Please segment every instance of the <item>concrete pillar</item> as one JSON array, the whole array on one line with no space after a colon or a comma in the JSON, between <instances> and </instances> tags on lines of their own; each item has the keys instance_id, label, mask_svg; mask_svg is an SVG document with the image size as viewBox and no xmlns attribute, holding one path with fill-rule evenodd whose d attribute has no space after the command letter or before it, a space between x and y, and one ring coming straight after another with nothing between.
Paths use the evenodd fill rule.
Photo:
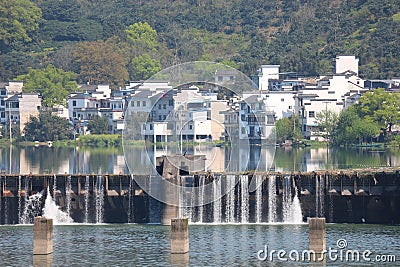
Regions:
<instances>
[{"instance_id":1,"label":"concrete pillar","mask_svg":"<svg viewBox=\"0 0 400 267\"><path fill-rule=\"evenodd\" d=\"M33 266L36 267L52 267L53 265L53 254L48 254L46 255L33 255Z\"/></svg>"},{"instance_id":2,"label":"concrete pillar","mask_svg":"<svg viewBox=\"0 0 400 267\"><path fill-rule=\"evenodd\" d=\"M34 217L34 237L33 254L36 255L44 255L49 254L53 252L53 221L54 220L43 217Z\"/></svg>"},{"instance_id":3,"label":"concrete pillar","mask_svg":"<svg viewBox=\"0 0 400 267\"><path fill-rule=\"evenodd\" d=\"M180 207L167 204L163 204L163 208L162 212L161 223L163 225L167 225L167 226L171 225L172 219L177 218L179 214L179 208Z\"/></svg>"},{"instance_id":4,"label":"concrete pillar","mask_svg":"<svg viewBox=\"0 0 400 267\"><path fill-rule=\"evenodd\" d=\"M188 253L189 251L189 241L188 222L188 218L174 218L176 219L171 219L171 254L181 254Z\"/></svg>"},{"instance_id":5,"label":"concrete pillar","mask_svg":"<svg viewBox=\"0 0 400 267\"><path fill-rule=\"evenodd\" d=\"M309 218L309 250L313 250L316 254L316 258L313 260L321 261L325 259L326 259L326 254L322 255L323 251L326 250L326 219L324 218Z\"/></svg>"}]
</instances>

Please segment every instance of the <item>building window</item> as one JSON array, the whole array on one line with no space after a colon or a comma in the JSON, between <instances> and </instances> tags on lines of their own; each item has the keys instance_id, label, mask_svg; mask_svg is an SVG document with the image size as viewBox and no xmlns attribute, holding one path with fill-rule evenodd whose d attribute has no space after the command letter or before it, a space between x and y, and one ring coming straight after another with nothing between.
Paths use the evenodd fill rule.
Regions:
<instances>
[{"instance_id":1,"label":"building window","mask_svg":"<svg viewBox=\"0 0 400 267\"><path fill-rule=\"evenodd\" d=\"M288 109L291 110L292 108L292 106L289 106Z\"/></svg>"},{"instance_id":2,"label":"building window","mask_svg":"<svg viewBox=\"0 0 400 267\"><path fill-rule=\"evenodd\" d=\"M163 104L163 109L166 109L166 104Z\"/></svg>"},{"instance_id":3,"label":"building window","mask_svg":"<svg viewBox=\"0 0 400 267\"><path fill-rule=\"evenodd\" d=\"M218 76L218 80L219 82L223 81L223 77L222 76Z\"/></svg>"},{"instance_id":4,"label":"building window","mask_svg":"<svg viewBox=\"0 0 400 267\"><path fill-rule=\"evenodd\" d=\"M246 118L244 114L242 114L241 117L241 121L246 121Z\"/></svg>"},{"instance_id":5,"label":"building window","mask_svg":"<svg viewBox=\"0 0 400 267\"><path fill-rule=\"evenodd\" d=\"M162 118L162 115L159 115L159 119L161 122Z\"/></svg>"},{"instance_id":6,"label":"building window","mask_svg":"<svg viewBox=\"0 0 400 267\"><path fill-rule=\"evenodd\" d=\"M142 106L145 107L146 107L146 101L142 101Z\"/></svg>"},{"instance_id":7,"label":"building window","mask_svg":"<svg viewBox=\"0 0 400 267\"><path fill-rule=\"evenodd\" d=\"M3 100L1 100L1 106L4 106L5 105L5 101Z\"/></svg>"},{"instance_id":8,"label":"building window","mask_svg":"<svg viewBox=\"0 0 400 267\"><path fill-rule=\"evenodd\" d=\"M310 118L314 118L315 116L315 111L309 111L309 116Z\"/></svg>"},{"instance_id":9,"label":"building window","mask_svg":"<svg viewBox=\"0 0 400 267\"><path fill-rule=\"evenodd\" d=\"M131 101L131 107L132 107L136 106L134 105L134 101Z\"/></svg>"},{"instance_id":10,"label":"building window","mask_svg":"<svg viewBox=\"0 0 400 267\"><path fill-rule=\"evenodd\" d=\"M284 102L284 98L281 98L281 102Z\"/></svg>"},{"instance_id":11,"label":"building window","mask_svg":"<svg viewBox=\"0 0 400 267\"><path fill-rule=\"evenodd\" d=\"M173 106L173 100L169 100L169 106Z\"/></svg>"},{"instance_id":12,"label":"building window","mask_svg":"<svg viewBox=\"0 0 400 267\"><path fill-rule=\"evenodd\" d=\"M162 107L161 103L160 105L159 103L158 108L161 109Z\"/></svg>"},{"instance_id":13,"label":"building window","mask_svg":"<svg viewBox=\"0 0 400 267\"><path fill-rule=\"evenodd\" d=\"M193 128L193 126L191 125L189 125L189 129L192 130Z\"/></svg>"},{"instance_id":14,"label":"building window","mask_svg":"<svg viewBox=\"0 0 400 267\"><path fill-rule=\"evenodd\" d=\"M1 112L1 118L5 118L5 112Z\"/></svg>"},{"instance_id":15,"label":"building window","mask_svg":"<svg viewBox=\"0 0 400 267\"><path fill-rule=\"evenodd\" d=\"M245 127L241 127L241 134L246 134L246 130Z\"/></svg>"},{"instance_id":16,"label":"building window","mask_svg":"<svg viewBox=\"0 0 400 267\"><path fill-rule=\"evenodd\" d=\"M150 130L153 130L153 124L150 124Z\"/></svg>"},{"instance_id":17,"label":"building window","mask_svg":"<svg viewBox=\"0 0 400 267\"><path fill-rule=\"evenodd\" d=\"M76 112L73 112L73 117L76 117Z\"/></svg>"},{"instance_id":18,"label":"building window","mask_svg":"<svg viewBox=\"0 0 400 267\"><path fill-rule=\"evenodd\" d=\"M140 107L140 101L137 101L137 107Z\"/></svg>"},{"instance_id":19,"label":"building window","mask_svg":"<svg viewBox=\"0 0 400 267\"><path fill-rule=\"evenodd\" d=\"M73 101L72 105L75 106L76 106L76 100L73 100Z\"/></svg>"}]
</instances>

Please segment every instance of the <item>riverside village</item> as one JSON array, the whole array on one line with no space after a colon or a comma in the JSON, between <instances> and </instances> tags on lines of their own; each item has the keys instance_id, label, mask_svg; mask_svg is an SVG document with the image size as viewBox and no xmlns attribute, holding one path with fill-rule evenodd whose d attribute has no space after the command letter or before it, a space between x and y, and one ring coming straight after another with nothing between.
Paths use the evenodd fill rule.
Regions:
<instances>
[{"instance_id":1,"label":"riverside village","mask_svg":"<svg viewBox=\"0 0 400 267\"><path fill-rule=\"evenodd\" d=\"M363 109L363 96L387 93L400 94L400 78L384 80L359 78L358 59L355 55L339 55L334 59L335 71L326 75L311 77L279 69L280 65L260 65L257 73L250 78L233 68L213 62L193 62L175 66L162 71L146 81L131 81L124 87L113 89L110 85L84 84L68 96L67 105L58 105L46 110L66 121L73 133L70 144L59 143L55 140L24 140L29 131L38 130L30 124L44 111L41 94L23 92L24 83L18 80L0 83L2 140L10 140L9 146L1 147L0 204L0 263L35 266L138 265L185 266L256 265L275 260L294 266L308 266L310 261L317 266L345 266L349 263L384 261L394 265L399 260L400 184L399 126L397 121L391 121L386 128L376 130L365 121L348 123L355 131L357 146L346 147L338 125L347 121L339 115L355 107ZM80 140L96 134L92 127L99 118L106 119L107 139L114 135L121 140L119 146L80 146ZM279 123L286 120L289 126L282 129ZM101 252L92 258L93 249ZM385 142L390 136L392 148ZM22 247L13 250L13 242Z\"/></svg>"}]
</instances>

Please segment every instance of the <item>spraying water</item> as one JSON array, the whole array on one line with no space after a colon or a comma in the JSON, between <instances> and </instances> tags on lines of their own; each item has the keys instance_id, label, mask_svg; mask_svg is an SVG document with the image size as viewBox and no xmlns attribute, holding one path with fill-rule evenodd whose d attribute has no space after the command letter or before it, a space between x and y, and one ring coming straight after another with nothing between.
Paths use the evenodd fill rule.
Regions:
<instances>
[{"instance_id":1,"label":"spraying water","mask_svg":"<svg viewBox=\"0 0 400 267\"><path fill-rule=\"evenodd\" d=\"M73 219L70 217L68 213L61 211L59 207L57 206L50 193L48 193L45 201L45 205L42 213L44 217L53 219L53 224L68 224L73 223ZM50 192L48 186L47 191L48 192Z\"/></svg>"}]
</instances>

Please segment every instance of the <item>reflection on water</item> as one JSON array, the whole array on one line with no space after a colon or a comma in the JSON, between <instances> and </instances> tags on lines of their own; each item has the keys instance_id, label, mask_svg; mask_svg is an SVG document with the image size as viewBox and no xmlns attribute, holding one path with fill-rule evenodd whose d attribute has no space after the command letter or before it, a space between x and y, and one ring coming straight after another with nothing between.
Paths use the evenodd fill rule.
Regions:
<instances>
[{"instance_id":1,"label":"reflection on water","mask_svg":"<svg viewBox=\"0 0 400 267\"><path fill-rule=\"evenodd\" d=\"M364 148L351 149L337 148L280 148L255 146L248 152L239 148L219 147L198 145L186 150L187 154L206 155L204 169L216 172L249 170L304 171L371 167L394 166L400 166L400 150ZM19 173L23 174L34 173L94 173L103 174L108 172L112 174L129 173L125 160L123 148L77 148L55 147L17 147L13 146L11 150L7 148L0 148L0 169L8 173ZM127 150L127 160L131 161L133 168L132 172L139 174L150 174L156 158L175 150L166 147L146 149L134 146Z\"/></svg>"},{"instance_id":2,"label":"reflection on water","mask_svg":"<svg viewBox=\"0 0 400 267\"><path fill-rule=\"evenodd\" d=\"M301 251L308 248L308 225L190 225L189 230L190 249L189 258L171 258L170 249L170 227L154 225L143 225L127 224L125 225L89 225L55 226L54 231L52 262L53 266L168 266L172 263L183 263L179 266L246 266L310 266L306 262L279 261L275 252L274 262L263 262L257 259L257 252L267 245L269 250ZM367 250L372 251L371 258L378 254L395 255L398 262L400 258L400 246L398 240L400 230L399 226L369 225L351 225L327 224L326 242L327 248L337 249L337 239L345 239L348 245L346 249L362 251ZM33 226L0 226L0 235L3 239L0 243L0 257L2 266L31 266L34 260L32 255L33 243ZM338 260L334 262L328 261L326 266L374 266L367 262L347 262ZM396 263L389 263L384 266L396 266Z\"/></svg>"}]
</instances>

